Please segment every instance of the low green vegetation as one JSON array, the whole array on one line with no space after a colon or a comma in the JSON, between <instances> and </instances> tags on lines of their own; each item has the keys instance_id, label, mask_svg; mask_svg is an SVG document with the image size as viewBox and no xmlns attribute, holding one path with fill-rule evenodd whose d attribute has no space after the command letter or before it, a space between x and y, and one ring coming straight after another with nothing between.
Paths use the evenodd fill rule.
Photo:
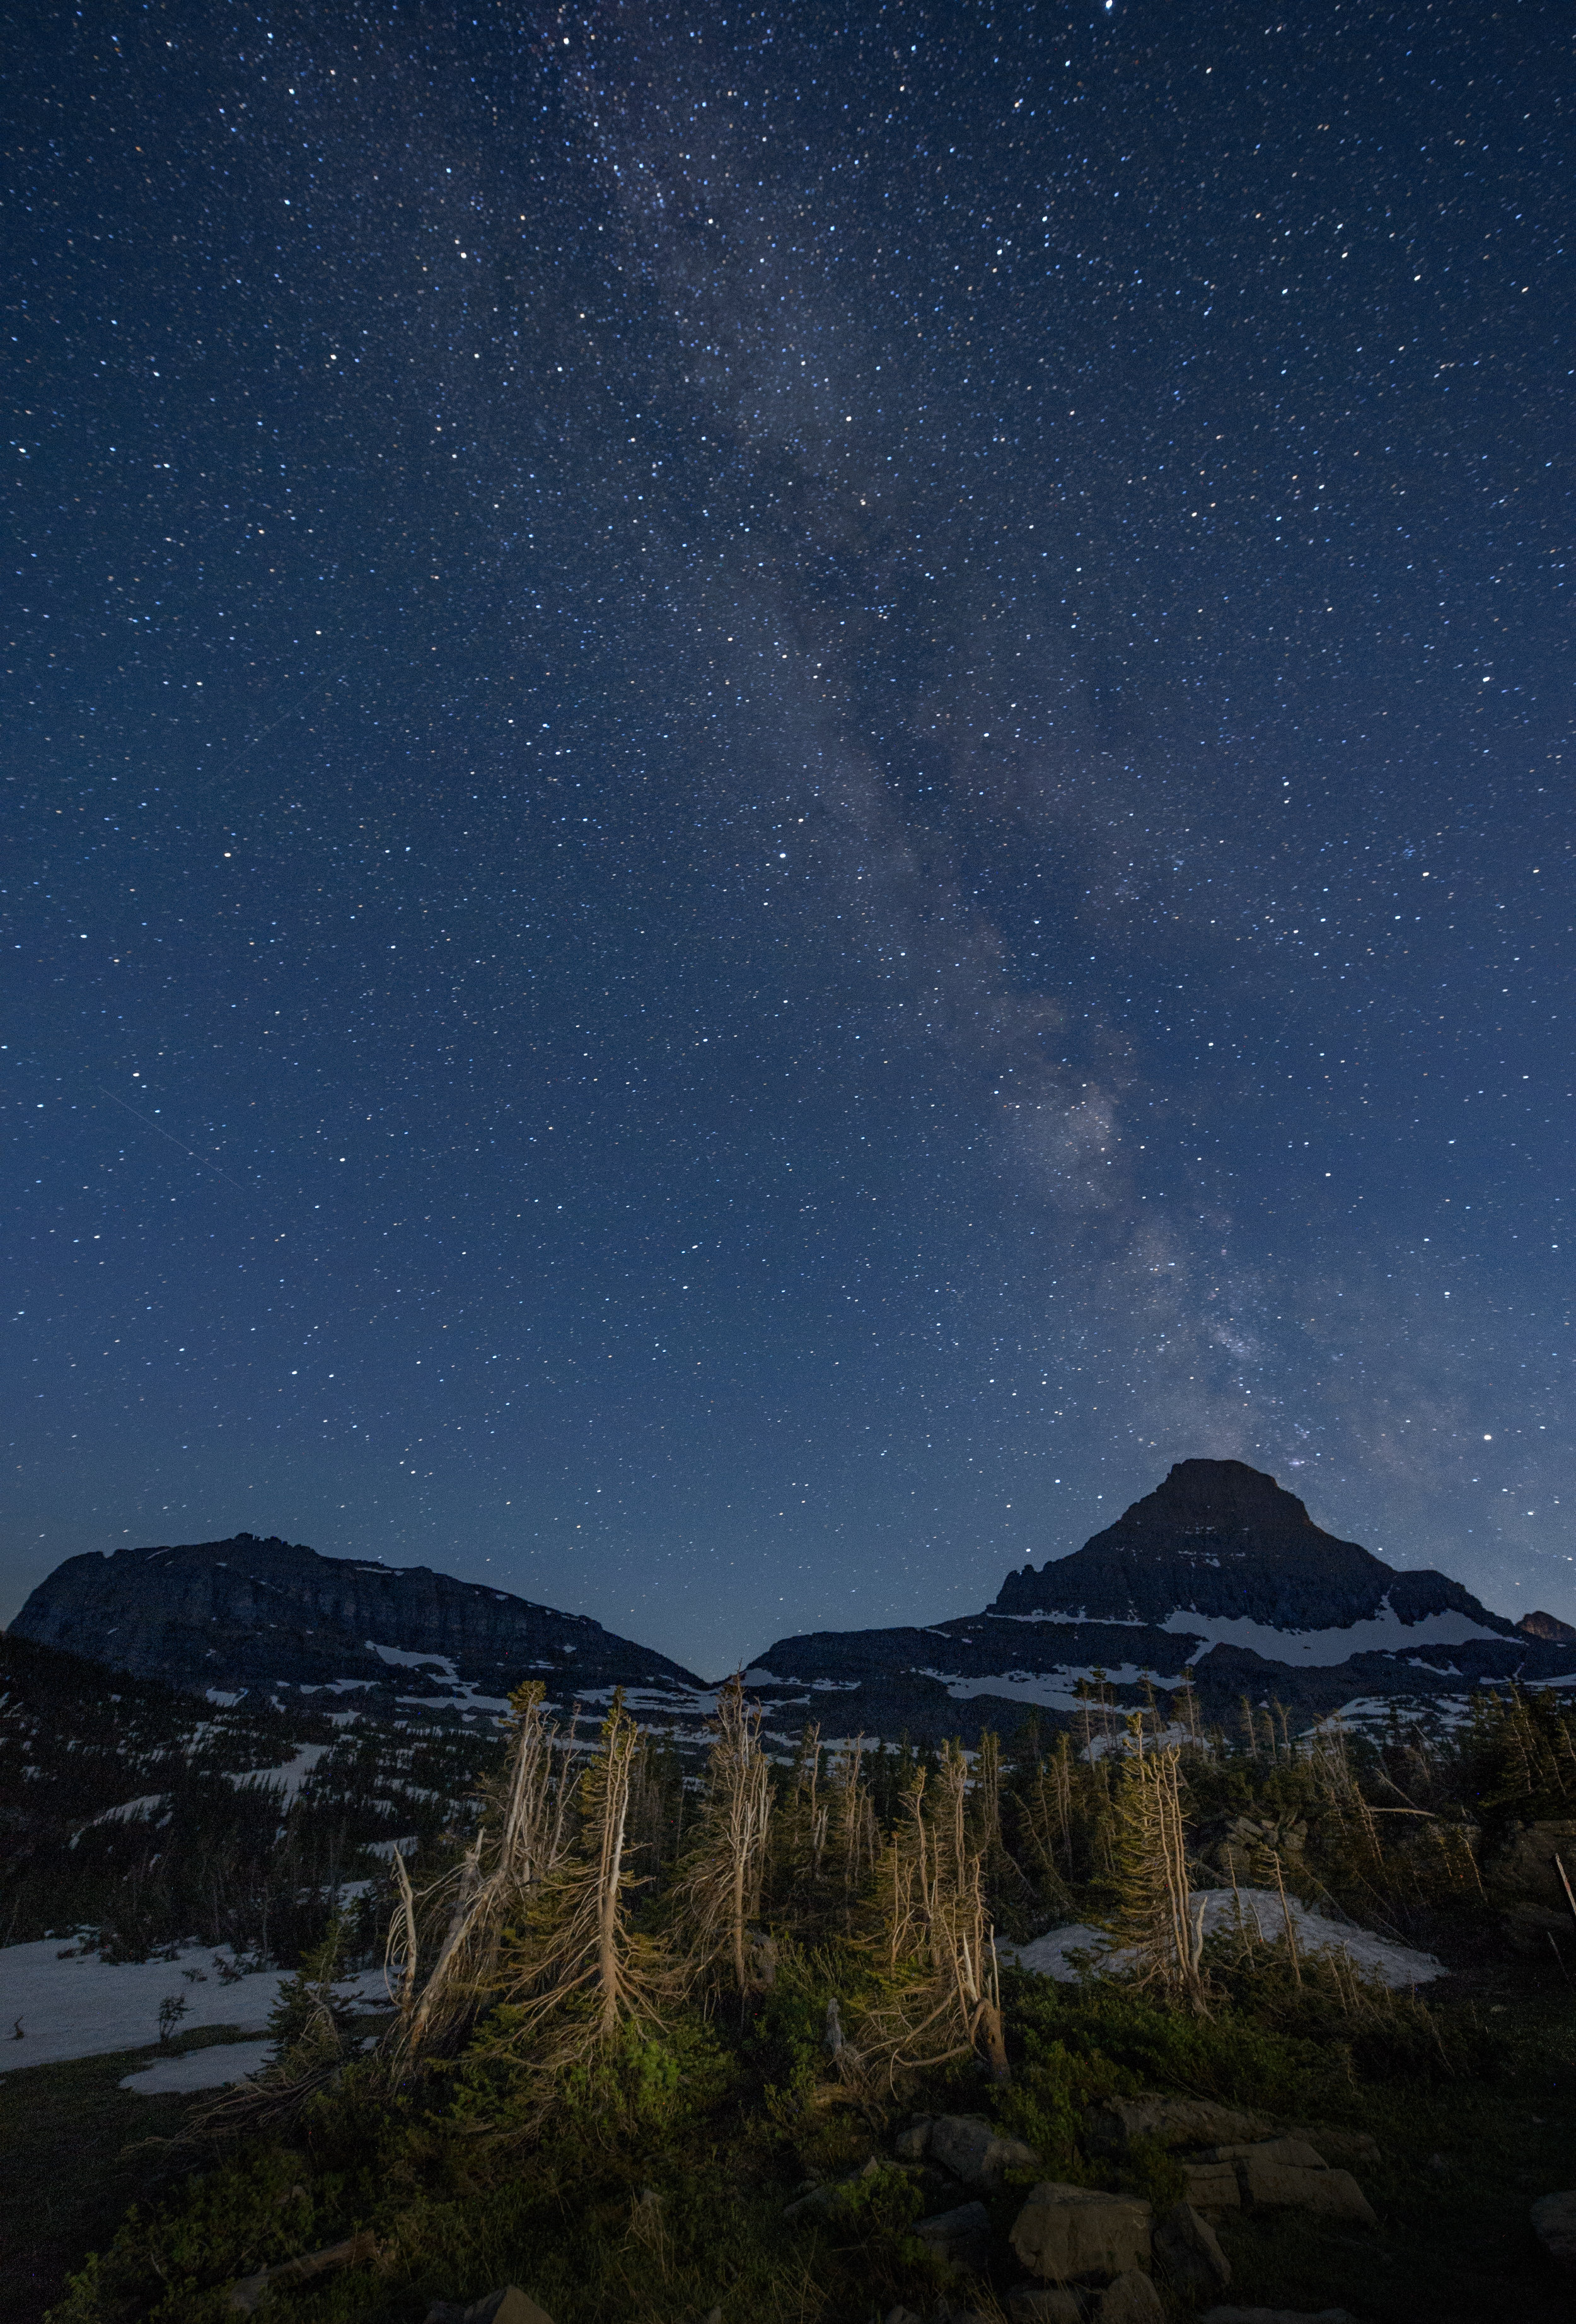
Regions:
<instances>
[{"instance_id":1,"label":"low green vegetation","mask_svg":"<svg viewBox=\"0 0 1576 2324\"><path fill-rule=\"evenodd\" d=\"M1102 2098L1155 2091L1226 2101L1326 2137L1368 2134L1358 2173L1380 2224L1370 2231L1276 2211L1222 2222L1236 2300L1316 2310L1341 2303L1368 2324L1567 2314L1570 2297L1530 2234L1529 2202L1574 2177L1576 1994L1531 1835L1562 1822L1576 1790L1572 1725L1547 1698L1486 1700L1454 1740L1303 1738L1250 1711L1240 1736L1204 1735L1187 1696L1123 1720L1092 1696L1074 1735L985 1738L978 1754L823 1747L812 1729L788 1766L768 1762L751 1706L728 1689L703 1780L613 1708L590 1753L547 1722L538 1689L517 1696L506 1757L417 1879L397 1857L382 1903L397 2006L375 2043L346 2022L333 1981L356 1936L331 1926L281 1999L274 2063L253 2082L185 2109L175 2144L142 2150L164 2172L55 2303L57 2324L218 2324L235 2282L362 2234L352 2264L266 2291L270 2316L417 2324L431 2298L463 2300L517 2281L560 2323L864 2323L898 2304L934 2316L949 2301L999 2314L1020 2275L1008 2236L1028 2185L1045 2177L1178 2200L1175 2157L1141 2141L1117 2163L1089 2144L1085 2112ZM1427 1994L1391 1990L1242 1921L1201 1941L1189 1891L1236 1885L1320 1904L1445 1959L1453 1975ZM916 2228L972 2193L894 2149L911 2116L984 2114L1039 2158L990 2192L983 2272L963 2287ZM1123 1973L1069 1987L998 1964L999 1940L1076 1919L1113 1929L1129 1948Z\"/></svg>"}]
</instances>

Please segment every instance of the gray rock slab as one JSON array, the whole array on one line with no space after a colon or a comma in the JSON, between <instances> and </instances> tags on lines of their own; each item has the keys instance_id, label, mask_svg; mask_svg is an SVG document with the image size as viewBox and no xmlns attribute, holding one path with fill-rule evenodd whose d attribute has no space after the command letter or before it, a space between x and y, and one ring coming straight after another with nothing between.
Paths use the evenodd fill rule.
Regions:
<instances>
[{"instance_id":1,"label":"gray rock slab","mask_svg":"<svg viewBox=\"0 0 1576 2324\"><path fill-rule=\"evenodd\" d=\"M983 2204L976 2200L918 2222L912 2232L951 2266L972 2272L983 2266L990 2253L990 2218Z\"/></svg>"},{"instance_id":2,"label":"gray rock slab","mask_svg":"<svg viewBox=\"0 0 1576 2324\"><path fill-rule=\"evenodd\" d=\"M1276 2125L1265 2116L1203 2101L1150 2095L1131 2098L1112 2098L1087 2110L1084 2132L1089 2144L1102 2152L1123 2154L1137 2139L1155 2140L1173 2149L1215 2146L1229 2143L1245 2143L1274 2135Z\"/></svg>"},{"instance_id":3,"label":"gray rock slab","mask_svg":"<svg viewBox=\"0 0 1576 2324\"><path fill-rule=\"evenodd\" d=\"M1154 2258L1172 2282L1185 2292L1212 2294L1226 2288L1231 2281L1231 2267L1209 2221L1193 2206L1185 2202L1175 2206L1156 2223L1153 2240Z\"/></svg>"},{"instance_id":4,"label":"gray rock slab","mask_svg":"<svg viewBox=\"0 0 1576 2324\"><path fill-rule=\"evenodd\" d=\"M1006 2305L1010 2324L1082 2324L1082 2306L1075 2292L1064 2287L1048 2286L1041 2288L1017 2287L1009 2293Z\"/></svg>"},{"instance_id":5,"label":"gray rock slab","mask_svg":"<svg viewBox=\"0 0 1576 2324\"><path fill-rule=\"evenodd\" d=\"M1023 2142L1000 2133L984 2116L940 2116L930 2125L926 2153L966 2184L993 2189L1000 2187L1008 2169L1018 2168L1032 2171L1041 2167L1038 2154Z\"/></svg>"},{"instance_id":6,"label":"gray rock slab","mask_svg":"<svg viewBox=\"0 0 1576 2324\"><path fill-rule=\"evenodd\" d=\"M1059 2182L1040 2182L1029 2195L1011 2230L1011 2246L1021 2264L1032 2273L1058 2283L1086 2277L1111 2278L1131 2268L1148 2267L1153 2221L1150 2205L1138 2199L1107 2194Z\"/></svg>"},{"instance_id":7,"label":"gray rock slab","mask_svg":"<svg viewBox=\"0 0 1576 2324\"><path fill-rule=\"evenodd\" d=\"M1101 2294L1093 2310L1094 2324L1166 2324L1165 2308L1148 2275L1138 2270L1127 2270L1114 2279Z\"/></svg>"}]
</instances>

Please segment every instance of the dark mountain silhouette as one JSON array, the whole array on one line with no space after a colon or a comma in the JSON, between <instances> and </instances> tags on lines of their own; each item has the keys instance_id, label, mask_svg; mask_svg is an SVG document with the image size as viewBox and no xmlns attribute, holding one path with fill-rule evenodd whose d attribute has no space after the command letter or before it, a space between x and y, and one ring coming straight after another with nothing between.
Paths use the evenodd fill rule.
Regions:
<instances>
[{"instance_id":1,"label":"dark mountain silhouette","mask_svg":"<svg viewBox=\"0 0 1576 2324\"><path fill-rule=\"evenodd\" d=\"M457 1711L499 1706L522 1680L539 1677L553 1702L594 1702L615 1686L683 1700L702 1683L665 1656L610 1633L593 1619L534 1604L503 1591L434 1572L323 1556L309 1548L243 1533L225 1541L86 1554L65 1562L32 1593L9 1632L194 1692L312 1695L331 1689L345 1703L389 1711L398 1703Z\"/></svg>"},{"instance_id":2,"label":"dark mountain silhouette","mask_svg":"<svg viewBox=\"0 0 1576 2324\"><path fill-rule=\"evenodd\" d=\"M1269 1476L1238 1462L1194 1460L1175 1463L1162 1484L1074 1554L1035 1570L1031 1565L1009 1577L990 1611L1009 1616L1054 1615L1088 1620L1159 1622L1181 1609L1212 1618L1244 1618L1286 1631L1322 1631L1375 1618L1387 1604L1406 1626L1431 1613L1458 1612L1498 1635L1515 1636L1515 1625L1484 1609L1463 1586L1432 1570L1396 1571L1360 1545L1340 1540L1314 1525L1303 1502Z\"/></svg>"},{"instance_id":3,"label":"dark mountain silhouette","mask_svg":"<svg viewBox=\"0 0 1576 2324\"><path fill-rule=\"evenodd\" d=\"M1537 1610L1524 1615L1516 1626L1517 1631L1529 1637L1548 1641L1576 1645L1576 1628L1544 1611Z\"/></svg>"},{"instance_id":4,"label":"dark mountain silhouette","mask_svg":"<svg viewBox=\"0 0 1576 2324\"><path fill-rule=\"evenodd\" d=\"M930 1626L802 1634L778 1641L754 1660L748 1677L779 1734L816 1719L825 1734L924 1738L1015 1729L1030 1711L1056 1725L1077 1714L1080 1685L1100 1673L1108 1696L1120 1705L1175 1689L1191 1669L1206 1719L1234 1717L1241 1695L1315 1715L1357 1699L1461 1694L1479 1683L1576 1675L1576 1630L1543 1614L1513 1624L1436 1571L1401 1571L1314 1525L1301 1499L1243 1462L1188 1460L1074 1554L1009 1573L988 1609ZM539 1677L555 1705L597 1704L622 1685L642 1714L696 1729L710 1706L704 1683L668 1659L578 1617L423 1568L394 1569L242 1534L227 1541L69 1559L33 1591L10 1632L194 1692L356 1706L384 1715L486 1716L522 1678Z\"/></svg>"},{"instance_id":5,"label":"dark mountain silhouette","mask_svg":"<svg viewBox=\"0 0 1576 2324\"><path fill-rule=\"evenodd\" d=\"M1190 1460L1175 1464L1162 1484L1071 1556L1013 1572L984 1611L924 1628L803 1634L778 1641L755 1660L751 1677L779 1723L816 1715L827 1732L930 1735L1013 1728L1032 1710L1058 1723L1076 1710L1078 1683L1100 1671L1118 1703L1142 1701L1145 1674L1164 1692L1192 1669L1206 1718L1232 1715L1242 1694L1316 1714L1357 1698L1451 1693L1516 1674L1532 1681L1576 1671L1576 1635L1561 1638L1490 1612L1461 1585L1436 1571L1396 1571L1359 1545L1341 1541L1313 1523L1303 1502L1268 1476L1240 1462Z\"/></svg>"}]
</instances>

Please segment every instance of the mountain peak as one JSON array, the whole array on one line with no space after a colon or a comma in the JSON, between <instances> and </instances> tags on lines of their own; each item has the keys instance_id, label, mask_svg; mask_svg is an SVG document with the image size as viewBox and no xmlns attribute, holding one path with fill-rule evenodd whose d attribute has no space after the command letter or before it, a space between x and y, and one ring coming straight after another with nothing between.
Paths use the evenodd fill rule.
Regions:
<instances>
[{"instance_id":1,"label":"mountain peak","mask_svg":"<svg viewBox=\"0 0 1576 2324\"><path fill-rule=\"evenodd\" d=\"M1204 1536L1235 1533L1274 1535L1317 1530L1302 1500L1281 1486L1273 1476L1238 1461L1192 1458L1175 1463L1160 1485L1126 1511L1118 1524L1137 1530L1147 1527L1196 1525Z\"/></svg>"},{"instance_id":2,"label":"mountain peak","mask_svg":"<svg viewBox=\"0 0 1576 2324\"><path fill-rule=\"evenodd\" d=\"M1303 1502L1269 1475L1235 1460L1188 1459L1174 1465L1161 1484L1071 1555L1009 1574L991 1610L1002 1615L1162 1624L1183 1609L1219 1619L1250 1620L1284 1631L1325 1630L1375 1618L1387 1607L1406 1622L1424 1612L1460 1611L1507 1632L1510 1626L1488 1615L1462 1586L1432 1572L1398 1573L1360 1545L1341 1540L1314 1524Z\"/></svg>"}]
</instances>

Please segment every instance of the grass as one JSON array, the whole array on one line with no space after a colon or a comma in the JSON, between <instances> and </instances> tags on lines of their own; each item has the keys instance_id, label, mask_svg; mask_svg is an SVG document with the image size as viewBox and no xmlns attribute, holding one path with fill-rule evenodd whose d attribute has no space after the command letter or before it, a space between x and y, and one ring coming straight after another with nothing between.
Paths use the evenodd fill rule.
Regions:
<instances>
[{"instance_id":1,"label":"grass","mask_svg":"<svg viewBox=\"0 0 1576 2324\"><path fill-rule=\"evenodd\" d=\"M896 2173L823 2225L785 2226L781 2206L811 2169L829 2177L886 2153L908 2104L879 2119L822 2106L796 2116L750 2072L749 2050L701 2035L621 2134L590 2124L514 2155L487 2156L454 2131L455 2116L382 2101L373 2118L347 2101L280 2140L207 2151L150 2144L176 2132L191 2102L134 2098L116 2084L146 2052L0 2076L0 2213L10 2229L0 2264L0 2312L16 2324L38 2324L88 2249L105 2249L127 2203L168 2207L159 2268L139 2297L109 2284L71 2314L196 2323L223 2316L226 2276L371 2223L383 2242L384 2262L272 2297L278 2324L419 2324L431 2297L472 2298L502 2281L520 2281L560 2324L689 2324L718 2307L725 2324L865 2324L897 2301L934 2311L940 2288L904 2240L905 2191ZM1040 1989L1009 2018L1018 2071L1000 2109L1009 2122L1039 2113L1043 2140L1064 2136L1092 2090L1213 2084L1292 2119L1369 2130L1384 2157L1357 2172L1381 2221L1377 2234L1327 2227L1291 2213L1227 2220L1221 2236L1234 2267L1233 2301L1312 2311L1342 2305L1365 2324L1475 2324L1488 2315L1569 2324L1571 2293L1531 2236L1529 2204L1576 2178L1576 1997L1525 1971L1508 1971L1496 1987L1440 2006L1446 2049L1486 2018L1498 2034L1492 2073L1356 2082L1314 2045L1225 2023L1168 2052L1164 2018L1110 1990L1081 1997ZM1019 2277L1006 2238L1023 2191L992 2200L991 2290L1000 2300ZM925 2104L989 2109L994 2097L965 2073L912 2095ZM1099 2163L1070 2148L1046 2157L1049 2171L1101 2180ZM173 2188L173 2169L206 2173Z\"/></svg>"},{"instance_id":2,"label":"grass","mask_svg":"<svg viewBox=\"0 0 1576 2324\"><path fill-rule=\"evenodd\" d=\"M223 2042L234 2029L205 2028L171 2043L168 2051L144 2049L0 2073L0 2315L10 2324L39 2324L87 2255L108 2243L129 2206L157 2200L169 2191L172 2177L190 2157L173 2157L161 2142L176 2136L189 2109L190 2098L180 2094L151 2098L119 2089L121 2079L156 2058Z\"/></svg>"},{"instance_id":3,"label":"grass","mask_svg":"<svg viewBox=\"0 0 1576 2324\"><path fill-rule=\"evenodd\" d=\"M1328 2230L1290 2213L1230 2221L1220 2236L1235 2270L1231 2297L1244 2303L1309 2309L1342 2305L1367 2324L1479 2324L1484 2318L1515 2318L1522 2324L1570 2324L1571 2285L1553 2266L1532 2234L1528 2210L1537 2197L1576 2182L1576 2004L1563 1992L1556 1996L1521 1996L1492 2021L1505 2031L1505 2064L1495 2080L1443 2080L1426 2088L1364 2086L1345 2117L1377 2138L1384 2160L1355 2172L1381 2221L1377 2235Z\"/></svg>"}]
</instances>

